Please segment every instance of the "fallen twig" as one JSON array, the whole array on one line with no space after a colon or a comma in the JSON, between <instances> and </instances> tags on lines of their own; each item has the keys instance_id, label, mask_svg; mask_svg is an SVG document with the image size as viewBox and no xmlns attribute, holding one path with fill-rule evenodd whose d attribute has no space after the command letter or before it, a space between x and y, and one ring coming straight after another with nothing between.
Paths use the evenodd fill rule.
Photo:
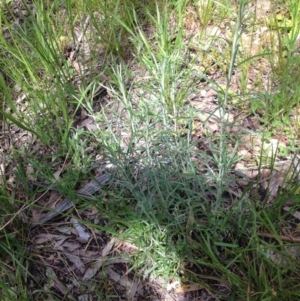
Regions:
<instances>
[{"instance_id":1,"label":"fallen twig","mask_svg":"<svg viewBox=\"0 0 300 301\"><path fill-rule=\"evenodd\" d=\"M278 238L279 238L284 241L292 242L296 243L300 243L300 238L292 237L294 236L280 235L276 236L272 234L268 233L267 233L261 232L263 233L258 233L259 236L262 237L270 238L278 240Z\"/></svg>"}]
</instances>

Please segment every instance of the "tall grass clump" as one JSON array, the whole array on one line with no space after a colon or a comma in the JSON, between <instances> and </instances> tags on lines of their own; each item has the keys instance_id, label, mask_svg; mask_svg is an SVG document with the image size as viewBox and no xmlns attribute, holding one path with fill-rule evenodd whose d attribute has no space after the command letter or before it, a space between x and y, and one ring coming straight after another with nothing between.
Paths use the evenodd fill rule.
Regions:
<instances>
[{"instance_id":1,"label":"tall grass clump","mask_svg":"<svg viewBox=\"0 0 300 301\"><path fill-rule=\"evenodd\" d=\"M63 16L55 14L53 11L44 10L43 3L36 2L34 12L24 3L23 16L20 11L20 17L23 22L12 24L11 19L14 15L8 7L2 19L7 30L5 38L2 34L0 45L0 50L2 54L1 63L3 67L2 71L11 83L8 85L2 81L1 86L5 93L5 104L10 110L10 114L3 112L5 116L14 122L18 121L18 126L22 126L36 135L44 143L48 146L53 145L64 148L68 140L69 132L73 117L69 110L68 99L72 98L75 92L69 81L72 71L63 60L62 53L59 53L59 37L60 29L55 26L56 19ZM16 88L19 92L19 100L18 105L14 104L10 96L15 94Z\"/></svg>"}]
</instances>

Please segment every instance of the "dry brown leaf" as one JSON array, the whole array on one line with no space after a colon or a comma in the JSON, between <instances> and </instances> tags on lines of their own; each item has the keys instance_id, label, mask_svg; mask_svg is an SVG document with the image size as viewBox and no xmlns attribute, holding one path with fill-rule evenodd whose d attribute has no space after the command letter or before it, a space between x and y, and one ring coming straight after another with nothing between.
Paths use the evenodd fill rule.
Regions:
<instances>
[{"instance_id":1,"label":"dry brown leaf","mask_svg":"<svg viewBox=\"0 0 300 301\"><path fill-rule=\"evenodd\" d=\"M241 142L242 147L252 153L252 155L258 155L259 157L262 147L262 138L258 135L252 134L248 134L250 135L246 135Z\"/></svg>"},{"instance_id":2,"label":"dry brown leaf","mask_svg":"<svg viewBox=\"0 0 300 301\"><path fill-rule=\"evenodd\" d=\"M103 257L107 256L110 251L116 242L117 240L116 238L112 238L103 249L102 252L102 257Z\"/></svg>"},{"instance_id":3,"label":"dry brown leaf","mask_svg":"<svg viewBox=\"0 0 300 301\"><path fill-rule=\"evenodd\" d=\"M228 190L230 193L238 198L240 198L243 194L242 190L238 188L240 187L237 185L231 185L228 189ZM238 181L236 182L239 184L241 184Z\"/></svg>"},{"instance_id":4,"label":"dry brown leaf","mask_svg":"<svg viewBox=\"0 0 300 301\"><path fill-rule=\"evenodd\" d=\"M69 259L69 261L73 263L79 271L83 274L85 270L85 266L79 257L69 253L65 252L64 251L65 256Z\"/></svg>"},{"instance_id":5,"label":"dry brown leaf","mask_svg":"<svg viewBox=\"0 0 300 301\"><path fill-rule=\"evenodd\" d=\"M117 258L110 258L105 260L104 264L107 265L111 265L121 263L129 263L130 261L129 259L125 258L115 257Z\"/></svg>"},{"instance_id":6,"label":"dry brown leaf","mask_svg":"<svg viewBox=\"0 0 300 301\"><path fill-rule=\"evenodd\" d=\"M120 284L122 286L127 290L126 295L129 300L132 300L134 297L138 289L138 283L135 281L130 281L127 277L123 276L121 276L110 268L108 269L108 273L111 279L116 282Z\"/></svg>"},{"instance_id":7,"label":"dry brown leaf","mask_svg":"<svg viewBox=\"0 0 300 301\"><path fill-rule=\"evenodd\" d=\"M84 276L82 277L82 281L86 281L94 277L100 268L102 267L103 263L103 259L98 259L91 268L88 268L85 272Z\"/></svg>"},{"instance_id":8,"label":"dry brown leaf","mask_svg":"<svg viewBox=\"0 0 300 301\"><path fill-rule=\"evenodd\" d=\"M126 249L129 251L127 252L137 251L140 249L135 245L131 243L125 241L121 241L122 246Z\"/></svg>"},{"instance_id":9,"label":"dry brown leaf","mask_svg":"<svg viewBox=\"0 0 300 301\"><path fill-rule=\"evenodd\" d=\"M72 234L72 229L74 229L68 226L62 226L64 227L60 227L56 228L59 232L63 234L70 235Z\"/></svg>"},{"instance_id":10,"label":"dry brown leaf","mask_svg":"<svg viewBox=\"0 0 300 301\"><path fill-rule=\"evenodd\" d=\"M34 170L32 166L30 165L28 165L26 169L26 174L29 180L34 181L36 181L36 177L34 175Z\"/></svg>"},{"instance_id":11,"label":"dry brown leaf","mask_svg":"<svg viewBox=\"0 0 300 301\"><path fill-rule=\"evenodd\" d=\"M61 195L57 192L55 191L51 191L51 192L50 196L48 200L44 205L45 208L54 208L56 207L56 203L61 199Z\"/></svg>"},{"instance_id":12,"label":"dry brown leaf","mask_svg":"<svg viewBox=\"0 0 300 301\"><path fill-rule=\"evenodd\" d=\"M51 282L50 286L53 287L55 287L58 291L64 295L64 296L68 294L68 290L66 286L60 282L57 276L52 268L48 267L47 268L47 274ZM69 297L73 300L74 300L70 295Z\"/></svg>"},{"instance_id":13,"label":"dry brown leaf","mask_svg":"<svg viewBox=\"0 0 300 301\"><path fill-rule=\"evenodd\" d=\"M63 236L63 238L58 239L56 243L54 244L58 246L62 246L62 245L65 241L66 240Z\"/></svg>"},{"instance_id":14,"label":"dry brown leaf","mask_svg":"<svg viewBox=\"0 0 300 301\"><path fill-rule=\"evenodd\" d=\"M73 67L80 76L80 67L79 63L75 60L71 62L71 63Z\"/></svg>"},{"instance_id":15,"label":"dry brown leaf","mask_svg":"<svg viewBox=\"0 0 300 301\"><path fill-rule=\"evenodd\" d=\"M88 268L85 273L82 279L82 281L86 281L90 279L95 276L99 269L104 265L111 265L119 263L128 263L129 261L129 259L123 258L110 258L108 259L100 259L96 260L92 267Z\"/></svg>"},{"instance_id":16,"label":"dry brown leaf","mask_svg":"<svg viewBox=\"0 0 300 301\"><path fill-rule=\"evenodd\" d=\"M103 258L107 256L116 242L117 240L114 238L112 238L106 245L103 249L101 255L102 253L102 258L98 259L91 268L88 268L85 273L82 279L82 281L85 281L90 279L95 276L95 275L102 266L104 261L104 259ZM105 261L107 260L106 258Z\"/></svg>"},{"instance_id":17,"label":"dry brown leaf","mask_svg":"<svg viewBox=\"0 0 300 301\"><path fill-rule=\"evenodd\" d=\"M176 289L176 287L180 285L180 283L177 279L177 281L174 281L168 284L166 289L167 289L168 292L174 289Z\"/></svg>"},{"instance_id":18,"label":"dry brown leaf","mask_svg":"<svg viewBox=\"0 0 300 301\"><path fill-rule=\"evenodd\" d=\"M292 214L292 215L299 220L300 220L300 212L298 211L297 211ZM286 211L288 211L292 208L290 207L286 206L282 208Z\"/></svg>"},{"instance_id":19,"label":"dry brown leaf","mask_svg":"<svg viewBox=\"0 0 300 301\"><path fill-rule=\"evenodd\" d=\"M238 168L235 168L236 170L241 172L242 173L247 177L250 179L255 179L259 174L259 170L257 169L252 168L250 169L248 168L247 170L247 167L242 164L237 164ZM242 168L240 167L244 166L244 168Z\"/></svg>"},{"instance_id":20,"label":"dry brown leaf","mask_svg":"<svg viewBox=\"0 0 300 301\"><path fill-rule=\"evenodd\" d=\"M83 249L81 249L77 251L79 256L81 256L82 260L86 263L93 261L98 258L99 258L100 254L100 252L98 251L90 251Z\"/></svg>"},{"instance_id":21,"label":"dry brown leaf","mask_svg":"<svg viewBox=\"0 0 300 301\"><path fill-rule=\"evenodd\" d=\"M38 223L38 221L40 221L42 214L41 210L38 210L33 207L31 209L30 207L31 215L31 219L33 222L34 223Z\"/></svg>"},{"instance_id":22,"label":"dry brown leaf","mask_svg":"<svg viewBox=\"0 0 300 301\"><path fill-rule=\"evenodd\" d=\"M66 243L62 244L62 247L69 251L70 252L72 252L78 249L79 249L80 245L79 243L75 242L67 242L69 241L65 242Z\"/></svg>"},{"instance_id":23,"label":"dry brown leaf","mask_svg":"<svg viewBox=\"0 0 300 301\"><path fill-rule=\"evenodd\" d=\"M204 287L198 284L194 283L191 283L193 284L179 286L176 290L176 293L183 293L195 291L199 290L204 289Z\"/></svg>"},{"instance_id":24,"label":"dry brown leaf","mask_svg":"<svg viewBox=\"0 0 300 301\"><path fill-rule=\"evenodd\" d=\"M97 129L97 127L94 123L94 119L91 117L87 117L83 119L82 119L77 123L77 127L85 127L89 130L92 131Z\"/></svg>"},{"instance_id":25,"label":"dry brown leaf","mask_svg":"<svg viewBox=\"0 0 300 301\"><path fill-rule=\"evenodd\" d=\"M298 258L300 253L299 252L300 250L298 246L294 247L287 247L283 249L285 252L286 253L280 252L280 253L275 251L271 249L267 249L268 256L275 264L280 266L282 267L286 267L290 266L293 257L294 259Z\"/></svg>"},{"instance_id":26,"label":"dry brown leaf","mask_svg":"<svg viewBox=\"0 0 300 301\"><path fill-rule=\"evenodd\" d=\"M99 214L99 211L94 207L91 208L85 212L84 213L86 217L90 217L97 216L98 218Z\"/></svg>"},{"instance_id":27,"label":"dry brown leaf","mask_svg":"<svg viewBox=\"0 0 300 301\"><path fill-rule=\"evenodd\" d=\"M53 175L56 181L59 181L60 180L60 176L63 171L63 168L58 169L56 172L55 171Z\"/></svg>"},{"instance_id":28,"label":"dry brown leaf","mask_svg":"<svg viewBox=\"0 0 300 301\"><path fill-rule=\"evenodd\" d=\"M86 227L85 227L81 224L80 224L78 220L74 218L71 219L71 220L76 231L78 236L78 240L83 243L87 243L91 237L91 235Z\"/></svg>"},{"instance_id":29,"label":"dry brown leaf","mask_svg":"<svg viewBox=\"0 0 300 301\"><path fill-rule=\"evenodd\" d=\"M59 235L46 233L42 233L40 234L36 235L34 239L36 244L40 244L50 241L48 240L53 240L60 241L65 240L69 238L68 236Z\"/></svg>"},{"instance_id":30,"label":"dry brown leaf","mask_svg":"<svg viewBox=\"0 0 300 301\"><path fill-rule=\"evenodd\" d=\"M275 171L273 171L271 176L271 180L270 180L268 188L269 192L269 197L268 201L271 201L276 197L280 186L282 186L285 177L284 176L281 172Z\"/></svg>"},{"instance_id":31,"label":"dry brown leaf","mask_svg":"<svg viewBox=\"0 0 300 301\"><path fill-rule=\"evenodd\" d=\"M79 296L78 297L78 301L88 301L93 300L93 295L91 294L83 294Z\"/></svg>"},{"instance_id":32,"label":"dry brown leaf","mask_svg":"<svg viewBox=\"0 0 300 301\"><path fill-rule=\"evenodd\" d=\"M5 173L5 167L4 163L1 163L0 166L0 177L4 177Z\"/></svg>"}]
</instances>

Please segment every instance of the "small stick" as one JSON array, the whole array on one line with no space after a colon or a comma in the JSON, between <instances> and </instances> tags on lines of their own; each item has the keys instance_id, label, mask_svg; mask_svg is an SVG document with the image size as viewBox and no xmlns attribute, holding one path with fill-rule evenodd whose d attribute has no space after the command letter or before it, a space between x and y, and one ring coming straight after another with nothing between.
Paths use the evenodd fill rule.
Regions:
<instances>
[{"instance_id":1,"label":"small stick","mask_svg":"<svg viewBox=\"0 0 300 301\"><path fill-rule=\"evenodd\" d=\"M296 238L291 236L281 235L279 235L279 238L284 241L292 242L296 243L300 243L300 238ZM277 241L277 237L269 233L258 233L259 236L269 238L276 239Z\"/></svg>"}]
</instances>

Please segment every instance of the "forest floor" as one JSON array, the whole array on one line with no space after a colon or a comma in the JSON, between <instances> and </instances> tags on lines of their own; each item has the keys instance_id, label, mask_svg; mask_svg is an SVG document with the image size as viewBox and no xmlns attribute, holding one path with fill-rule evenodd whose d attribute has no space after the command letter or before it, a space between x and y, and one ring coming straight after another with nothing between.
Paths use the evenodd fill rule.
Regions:
<instances>
[{"instance_id":1,"label":"forest floor","mask_svg":"<svg viewBox=\"0 0 300 301\"><path fill-rule=\"evenodd\" d=\"M300 4L296 1L214 1L206 0L132 1L126 0L85 3L79 0L26 1L1 1L0 82L1 121L0 130L0 256L3 263L0 269L0 292L5 300L175 300L179 301L248 300L299 300L300 249L299 160L300 38Z\"/></svg>"}]
</instances>

